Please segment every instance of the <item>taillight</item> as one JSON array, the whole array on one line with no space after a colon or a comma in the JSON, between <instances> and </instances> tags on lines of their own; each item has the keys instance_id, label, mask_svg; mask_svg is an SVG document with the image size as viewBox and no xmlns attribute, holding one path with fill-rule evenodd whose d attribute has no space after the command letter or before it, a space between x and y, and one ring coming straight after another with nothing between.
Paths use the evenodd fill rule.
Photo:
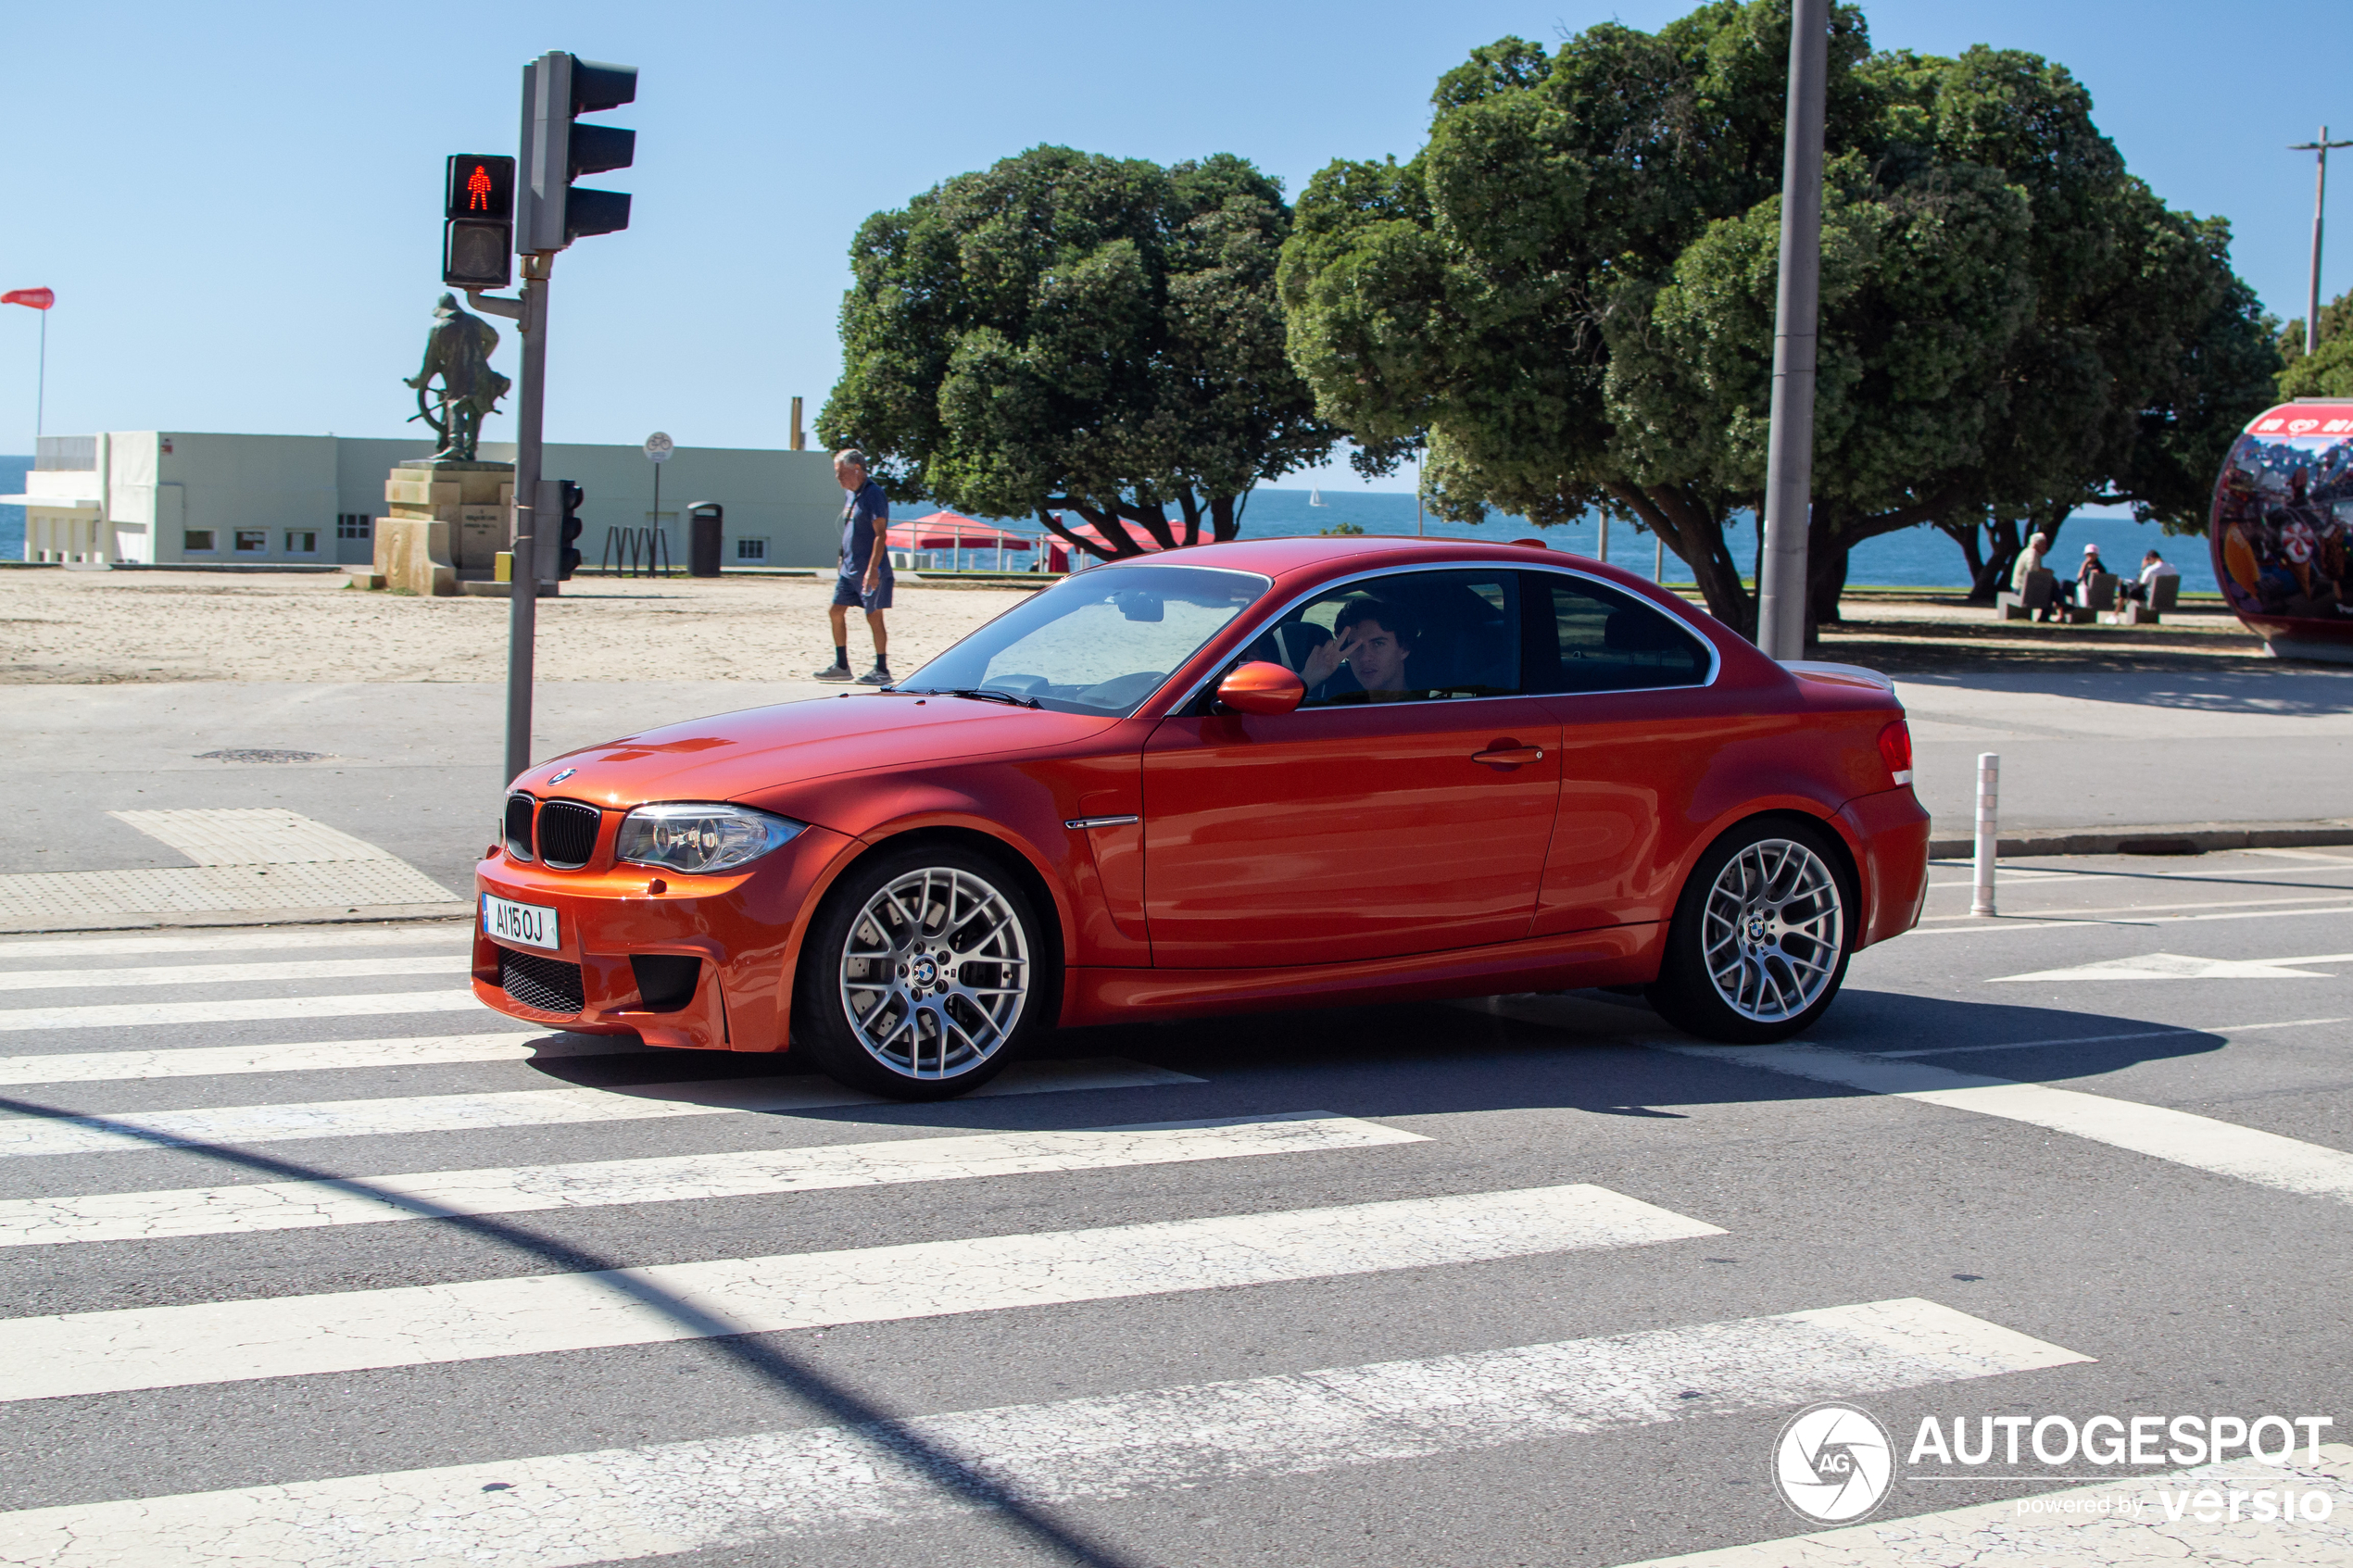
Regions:
<instances>
[{"instance_id":1,"label":"taillight","mask_svg":"<svg viewBox=\"0 0 2353 1568\"><path fill-rule=\"evenodd\" d=\"M1878 746L1896 785L1909 784L1913 778L1913 763L1911 741L1906 721L1900 719L1884 725L1878 737Z\"/></svg>"}]
</instances>

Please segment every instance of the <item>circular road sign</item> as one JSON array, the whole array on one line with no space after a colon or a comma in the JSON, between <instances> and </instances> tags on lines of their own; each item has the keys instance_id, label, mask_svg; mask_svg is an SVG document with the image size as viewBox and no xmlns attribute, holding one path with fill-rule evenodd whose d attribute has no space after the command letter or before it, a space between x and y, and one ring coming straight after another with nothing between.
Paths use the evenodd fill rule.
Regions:
<instances>
[{"instance_id":1,"label":"circular road sign","mask_svg":"<svg viewBox=\"0 0 2353 1568\"><path fill-rule=\"evenodd\" d=\"M669 459L674 449L674 444L671 436L664 433L657 432L648 437L644 444L645 456L653 462L661 463Z\"/></svg>"}]
</instances>

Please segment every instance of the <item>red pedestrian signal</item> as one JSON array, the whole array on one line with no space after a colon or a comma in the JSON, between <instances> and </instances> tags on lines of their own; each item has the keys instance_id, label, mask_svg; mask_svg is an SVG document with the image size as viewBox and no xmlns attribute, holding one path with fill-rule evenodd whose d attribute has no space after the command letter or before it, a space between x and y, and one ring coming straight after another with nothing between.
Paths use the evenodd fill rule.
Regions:
<instances>
[{"instance_id":1,"label":"red pedestrian signal","mask_svg":"<svg viewBox=\"0 0 2353 1568\"><path fill-rule=\"evenodd\" d=\"M516 159L511 156L458 155L447 159L446 219L470 219L503 222L512 221Z\"/></svg>"},{"instance_id":2,"label":"red pedestrian signal","mask_svg":"<svg viewBox=\"0 0 2353 1568\"><path fill-rule=\"evenodd\" d=\"M477 291L506 287L511 282L512 232L516 159L509 156L457 155L447 160L444 280L446 285Z\"/></svg>"}]
</instances>

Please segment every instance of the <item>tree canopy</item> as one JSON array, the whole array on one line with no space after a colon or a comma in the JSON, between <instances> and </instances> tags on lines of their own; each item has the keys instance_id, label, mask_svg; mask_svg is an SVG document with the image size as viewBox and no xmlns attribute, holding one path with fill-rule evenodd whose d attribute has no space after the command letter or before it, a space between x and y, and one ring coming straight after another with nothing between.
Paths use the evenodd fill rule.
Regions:
<instances>
[{"instance_id":1,"label":"tree canopy","mask_svg":"<svg viewBox=\"0 0 2353 1568\"><path fill-rule=\"evenodd\" d=\"M2304 353L2305 321L2300 318L2287 323L2279 332L2278 345L2285 365L2277 381L2277 395L2283 400L2304 396L2353 397L2353 290L2322 306L2319 313L2319 347L2309 357Z\"/></svg>"},{"instance_id":2,"label":"tree canopy","mask_svg":"<svg viewBox=\"0 0 2353 1568\"><path fill-rule=\"evenodd\" d=\"M1426 438L1433 506L1469 521L1496 506L1549 523L1597 506L1654 530L1689 566L1712 611L1745 631L1754 610L1724 537L1728 519L1762 497L1767 460L1790 12L1786 0L1720 0L1650 34L1609 23L1568 38L1554 55L1517 38L1484 47L1438 82L1429 140L1409 163L1336 161L1303 192L1279 275L1294 357L1327 417L1381 462ZM2252 295L2228 269L2226 226L2170 210L2133 176L2092 120L2089 94L2062 68L2023 52L1974 48L1955 59L1871 49L1859 10L1831 9L1821 302L1810 548L1814 611L1833 614L1847 550L1867 537L1927 521L2132 498L2154 516L2187 516L2239 421L2262 404L2277 364Z\"/></svg>"},{"instance_id":3,"label":"tree canopy","mask_svg":"<svg viewBox=\"0 0 2353 1568\"><path fill-rule=\"evenodd\" d=\"M1043 145L947 182L865 222L850 247L854 279L840 313L846 368L817 422L821 440L866 448L887 491L992 516L1034 516L1076 546L1105 553L1051 514L1076 512L1119 555L1141 551L1131 526L1162 546L1237 536L1241 503L1256 483L1323 459L1338 434L1315 416L1311 393L1289 361L1274 273L1292 219L1279 185L1239 157L1222 155L1169 168Z\"/></svg>"}]
</instances>

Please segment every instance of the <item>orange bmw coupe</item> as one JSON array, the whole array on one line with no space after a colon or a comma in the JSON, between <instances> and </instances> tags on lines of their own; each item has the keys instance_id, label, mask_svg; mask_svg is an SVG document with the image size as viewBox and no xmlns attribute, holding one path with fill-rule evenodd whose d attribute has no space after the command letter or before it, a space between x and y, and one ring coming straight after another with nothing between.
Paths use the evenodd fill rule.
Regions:
<instances>
[{"instance_id":1,"label":"orange bmw coupe","mask_svg":"<svg viewBox=\"0 0 2353 1568\"><path fill-rule=\"evenodd\" d=\"M1928 818L1910 787L1910 738L1891 684L1865 670L1780 663L1684 601L1619 570L1540 547L1371 537L1240 542L1104 566L1055 582L886 690L780 704L656 729L538 764L512 782L497 842L479 864L473 990L503 1013L574 1031L634 1033L653 1046L799 1053L844 1084L903 1099L944 1098L983 1084L1043 1031L1114 1021L1594 986L1639 987L1676 1026L1720 1042L1767 1042L1801 1031L1831 1006L1854 950L1911 928L1925 896Z\"/></svg>"}]
</instances>

